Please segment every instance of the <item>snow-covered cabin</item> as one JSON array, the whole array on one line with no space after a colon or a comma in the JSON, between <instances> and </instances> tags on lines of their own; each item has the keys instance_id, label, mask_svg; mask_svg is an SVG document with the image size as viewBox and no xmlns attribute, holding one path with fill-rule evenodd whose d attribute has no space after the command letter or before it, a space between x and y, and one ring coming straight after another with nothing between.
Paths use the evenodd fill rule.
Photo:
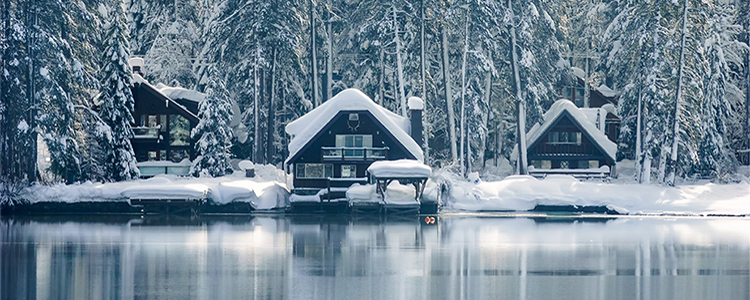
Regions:
<instances>
[{"instance_id":1,"label":"snow-covered cabin","mask_svg":"<svg viewBox=\"0 0 750 300\"><path fill-rule=\"evenodd\" d=\"M366 171L373 161L407 159L423 161L421 123L423 103L419 98L411 98L409 102L411 118L402 117L380 106L359 90L348 89L343 91L313 110L286 126L286 132L292 136L289 146L289 156L285 162L293 173L293 192L297 199L302 199L306 196L313 196L312 200L345 198L345 190L355 183L363 184L367 182Z\"/></svg>"},{"instance_id":2,"label":"snow-covered cabin","mask_svg":"<svg viewBox=\"0 0 750 300\"><path fill-rule=\"evenodd\" d=\"M143 58L131 58L130 63L133 68L133 85L131 89L134 99L134 111L133 115L135 122L133 126L134 136L131 141L142 175L151 176L160 173L186 173L189 168L183 160L187 159L189 161L194 158L194 143L190 137L190 132L198 123L197 111L199 102L207 96L199 92L177 87L172 87L161 84L154 86L142 77Z\"/></svg>"},{"instance_id":3,"label":"snow-covered cabin","mask_svg":"<svg viewBox=\"0 0 750 300\"><path fill-rule=\"evenodd\" d=\"M555 102L544 116L544 124L535 124L526 136L528 166L533 166L535 170L592 170L607 166L609 170L614 170L617 147L616 143L605 134L606 115L612 113L605 108L578 108L571 100L563 99ZM512 155L512 159L517 159L517 146Z\"/></svg>"}]
</instances>

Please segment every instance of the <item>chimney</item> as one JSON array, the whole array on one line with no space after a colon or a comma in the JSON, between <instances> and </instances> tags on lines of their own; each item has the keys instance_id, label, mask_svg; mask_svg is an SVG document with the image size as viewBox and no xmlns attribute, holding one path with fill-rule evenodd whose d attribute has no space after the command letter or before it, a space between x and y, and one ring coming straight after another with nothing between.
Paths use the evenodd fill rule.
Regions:
<instances>
[{"instance_id":1,"label":"chimney","mask_svg":"<svg viewBox=\"0 0 750 300\"><path fill-rule=\"evenodd\" d=\"M133 57L129 59L129 64L132 68L132 72L141 76L142 77L144 76L143 69L143 68L145 64L144 59L139 57Z\"/></svg>"},{"instance_id":2,"label":"chimney","mask_svg":"<svg viewBox=\"0 0 750 300\"><path fill-rule=\"evenodd\" d=\"M424 107L424 103L423 100L417 97L410 97L408 100L408 105L410 112L410 116L411 130L410 134L413 140L421 147L423 146L423 132L422 115Z\"/></svg>"}]
</instances>

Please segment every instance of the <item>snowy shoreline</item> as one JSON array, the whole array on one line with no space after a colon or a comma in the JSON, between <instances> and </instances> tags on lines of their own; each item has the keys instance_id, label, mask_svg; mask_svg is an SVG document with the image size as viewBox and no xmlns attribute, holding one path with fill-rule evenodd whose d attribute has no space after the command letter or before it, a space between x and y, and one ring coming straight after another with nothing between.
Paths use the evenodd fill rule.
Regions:
<instances>
[{"instance_id":1,"label":"snowy shoreline","mask_svg":"<svg viewBox=\"0 0 750 300\"><path fill-rule=\"evenodd\" d=\"M508 213L520 215L549 212L588 215L604 214L604 211L631 216L694 216L698 217L725 216L745 217L750 215L750 183L715 184L711 183L686 184L673 187L654 185L642 185L622 180L613 183L581 181L566 175L550 175L543 180L528 176L511 175L499 180L483 181L477 178L471 182L447 171L437 171L427 183L423 197L423 201L441 201L442 213ZM221 205L240 202L250 203L255 210L283 209L289 206L289 193L284 172L269 165L257 165L255 178L247 178L239 172L227 176L215 178L186 178L174 176L158 176L150 179L106 184L89 182L71 185L32 186L23 191L20 196L27 204L44 203L121 202L130 204L130 199L148 198L157 199L204 199L215 205ZM543 208L551 208L548 212Z\"/></svg>"}]
</instances>

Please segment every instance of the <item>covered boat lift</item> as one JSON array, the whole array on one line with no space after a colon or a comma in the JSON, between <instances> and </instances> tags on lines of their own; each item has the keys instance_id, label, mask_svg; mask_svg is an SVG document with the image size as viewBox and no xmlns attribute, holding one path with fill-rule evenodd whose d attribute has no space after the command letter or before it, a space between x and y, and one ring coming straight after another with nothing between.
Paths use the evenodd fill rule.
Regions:
<instances>
[{"instance_id":1,"label":"covered boat lift","mask_svg":"<svg viewBox=\"0 0 750 300\"><path fill-rule=\"evenodd\" d=\"M425 186L425 184L431 173L430 167L416 160L402 159L403 160L385 161L378 161L371 164L367 169L370 183L375 185L375 190L377 197L382 200L382 211L386 213L419 213L421 205L421 199ZM353 212L357 210L357 202L349 202ZM414 190L413 197L409 185L413 186ZM389 187L391 191L389 194Z\"/></svg>"}]
</instances>

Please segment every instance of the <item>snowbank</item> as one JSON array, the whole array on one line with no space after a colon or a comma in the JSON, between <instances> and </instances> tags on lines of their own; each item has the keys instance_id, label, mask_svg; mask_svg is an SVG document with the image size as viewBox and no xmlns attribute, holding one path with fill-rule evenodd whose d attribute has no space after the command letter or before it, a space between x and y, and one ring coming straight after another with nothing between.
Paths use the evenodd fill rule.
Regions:
<instances>
[{"instance_id":1,"label":"snowbank","mask_svg":"<svg viewBox=\"0 0 750 300\"><path fill-rule=\"evenodd\" d=\"M451 209L469 211L491 210L502 211L527 211L538 205L548 205L605 206L623 214L694 215L750 215L750 183L744 182L738 184L718 185L714 184L688 185L669 187L654 185L620 184L581 182L570 176L564 175L551 175L542 181L530 176L510 176L500 181L472 183L442 175L442 183L450 185L448 191L442 198L444 207ZM425 194L437 192L428 189L438 189L439 185L428 185Z\"/></svg>"},{"instance_id":2,"label":"snowbank","mask_svg":"<svg viewBox=\"0 0 750 300\"><path fill-rule=\"evenodd\" d=\"M385 203L391 205L413 205L418 203L416 199L416 191L414 185L404 185L400 184L397 180L395 180L389 184L386 190L386 196L384 200Z\"/></svg>"},{"instance_id":3,"label":"snowbank","mask_svg":"<svg viewBox=\"0 0 750 300\"><path fill-rule=\"evenodd\" d=\"M113 183L95 183L89 182L71 185L33 186L22 192L21 197L30 203L43 202L87 202L118 201L129 202L130 199L145 198L174 199L206 199L215 204L226 204L232 202L250 202L255 209L270 209L287 206L289 195L284 183L284 172L270 165L255 165L256 171L256 178L244 178L244 172L237 172L227 176L215 178L187 178L170 175L160 175L150 179Z\"/></svg>"}]
</instances>

